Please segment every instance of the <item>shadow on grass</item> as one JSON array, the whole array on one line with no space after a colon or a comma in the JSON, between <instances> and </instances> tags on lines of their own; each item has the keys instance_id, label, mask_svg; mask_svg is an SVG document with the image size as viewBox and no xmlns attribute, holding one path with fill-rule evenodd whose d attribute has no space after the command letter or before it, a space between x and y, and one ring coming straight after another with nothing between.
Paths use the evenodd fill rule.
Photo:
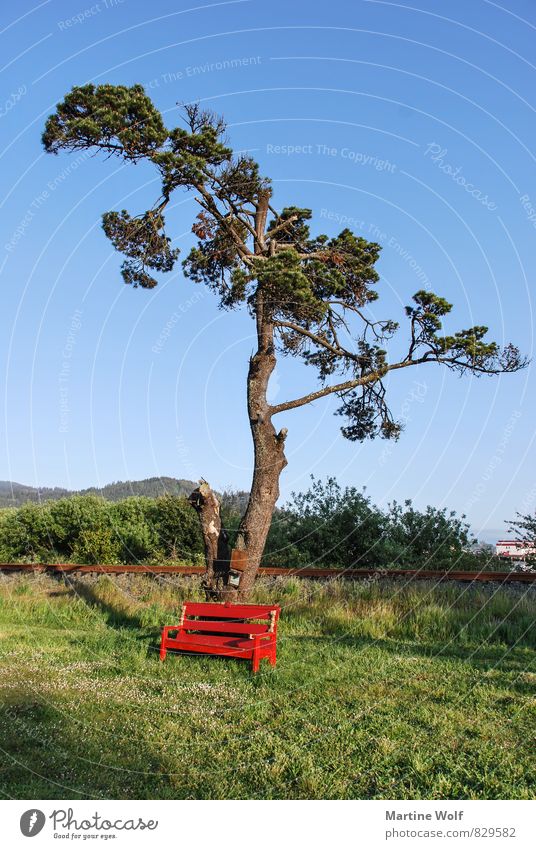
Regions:
<instances>
[{"instance_id":1,"label":"shadow on grass","mask_svg":"<svg viewBox=\"0 0 536 849\"><path fill-rule=\"evenodd\" d=\"M64 582L72 596L82 600L85 604L99 616L99 621L103 623L115 633L122 652L126 653L131 648L137 655L141 649L143 655L154 658L158 656L160 648L160 638L161 630L159 626L149 625L142 619L143 609L139 615L130 613L118 604L114 604L112 600L103 597L102 590L98 585L93 585L70 577ZM102 637L96 634L95 638L99 643Z\"/></svg>"},{"instance_id":2,"label":"shadow on grass","mask_svg":"<svg viewBox=\"0 0 536 849\"><path fill-rule=\"evenodd\" d=\"M80 580L69 578L68 585L74 595L84 600L88 606L95 608L104 614L106 624L112 627L126 628L134 630L143 631L143 638L146 639L148 626L144 625L140 617L129 613L125 610L116 606L108 600L102 598L97 587Z\"/></svg>"}]
</instances>

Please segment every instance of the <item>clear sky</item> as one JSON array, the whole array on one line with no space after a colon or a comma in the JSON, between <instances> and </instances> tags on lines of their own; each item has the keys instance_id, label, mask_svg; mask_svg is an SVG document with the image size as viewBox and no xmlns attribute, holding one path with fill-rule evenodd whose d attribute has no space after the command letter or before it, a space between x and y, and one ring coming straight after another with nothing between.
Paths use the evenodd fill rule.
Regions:
<instances>
[{"instance_id":1,"label":"clear sky","mask_svg":"<svg viewBox=\"0 0 536 849\"><path fill-rule=\"evenodd\" d=\"M417 289L430 288L455 303L448 329L487 323L498 342L513 340L530 356L533 345L533 292L536 251L535 84L536 9L533 0L380 2L376 0L187 2L172 0L81 0L37 2L2 3L1 200L0 270L2 290L0 370L4 411L0 455L0 478L36 485L84 486L161 475L209 479L215 487L249 487L252 456L245 406L245 375L254 342L252 322L246 313L221 313L211 293L182 278L180 265L151 292L126 288L118 274L121 261L99 227L102 212L115 208L141 212L158 196L157 174L149 168L85 155L45 155L39 140L46 117L71 86L86 83L144 84L171 127L179 121L177 102L198 101L225 114L234 149L251 150L274 185L274 204L306 206L315 210L313 232L337 233L348 219L352 229L383 244L377 315L404 321L403 309ZM489 540L504 532L503 520L536 508L534 369L498 378L459 378L439 366L395 374L390 383L392 409L407 423L400 442L349 443L342 438L333 398L279 417L278 425L288 427L288 466L282 477L282 498L308 485L309 475L335 475L341 483L364 486L377 503L412 498L418 507L432 504L466 512L475 530ZM290 360L281 360L272 383L272 397L281 400L312 387L313 374ZM190 226L197 211L191 194L176 194L167 227L184 256L192 241Z\"/></svg>"}]
</instances>

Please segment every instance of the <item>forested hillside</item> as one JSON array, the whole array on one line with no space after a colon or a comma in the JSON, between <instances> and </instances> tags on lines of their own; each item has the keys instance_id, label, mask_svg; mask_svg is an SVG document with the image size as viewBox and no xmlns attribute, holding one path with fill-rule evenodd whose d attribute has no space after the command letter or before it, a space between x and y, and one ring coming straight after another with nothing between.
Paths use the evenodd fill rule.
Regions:
<instances>
[{"instance_id":1,"label":"forested hillside","mask_svg":"<svg viewBox=\"0 0 536 849\"><path fill-rule=\"evenodd\" d=\"M0 481L0 507L15 507L30 502L51 501L75 495L98 495L109 501L118 501L131 496L144 496L154 498L164 495L189 495L197 485L194 481L169 477L154 477L138 481L120 481L107 484L101 488L93 487L80 490L70 490L58 487L44 487L38 488L10 481Z\"/></svg>"}]
</instances>

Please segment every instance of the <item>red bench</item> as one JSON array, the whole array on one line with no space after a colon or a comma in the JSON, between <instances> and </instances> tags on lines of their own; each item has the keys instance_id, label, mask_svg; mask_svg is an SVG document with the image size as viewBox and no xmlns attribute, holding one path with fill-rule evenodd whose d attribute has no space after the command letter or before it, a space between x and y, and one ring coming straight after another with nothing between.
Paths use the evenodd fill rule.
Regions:
<instances>
[{"instance_id":1,"label":"red bench","mask_svg":"<svg viewBox=\"0 0 536 849\"><path fill-rule=\"evenodd\" d=\"M160 652L160 659L164 661L168 649L172 650L225 656L251 660L254 673L258 671L260 660L264 657L268 658L271 665L276 666L276 650L277 626L281 607L274 605L226 604L185 602L182 607L179 624L174 626L165 626L162 632Z\"/></svg>"}]
</instances>

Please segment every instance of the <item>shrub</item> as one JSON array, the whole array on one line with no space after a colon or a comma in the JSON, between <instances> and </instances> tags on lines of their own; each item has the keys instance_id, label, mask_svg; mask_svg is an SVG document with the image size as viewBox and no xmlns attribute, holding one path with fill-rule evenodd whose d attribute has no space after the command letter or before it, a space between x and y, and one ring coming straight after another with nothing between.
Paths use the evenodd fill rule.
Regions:
<instances>
[{"instance_id":1,"label":"shrub","mask_svg":"<svg viewBox=\"0 0 536 849\"><path fill-rule=\"evenodd\" d=\"M186 498L181 496L164 495L153 500L151 506L151 515L155 530L166 559L191 561L197 559L203 552L203 542L198 517Z\"/></svg>"},{"instance_id":2,"label":"shrub","mask_svg":"<svg viewBox=\"0 0 536 849\"><path fill-rule=\"evenodd\" d=\"M0 527L0 553L3 561L25 561L36 560L43 561L54 559L55 553L54 543L51 537L47 511L43 505L28 503L19 508L10 510L5 516Z\"/></svg>"},{"instance_id":3,"label":"shrub","mask_svg":"<svg viewBox=\"0 0 536 849\"><path fill-rule=\"evenodd\" d=\"M304 566L318 566L346 568L380 568L483 569L483 558L469 552L471 541L469 527L455 512L429 507L424 511L415 510L410 500L401 505L394 501L384 512L375 506L365 492L352 487L342 488L333 477L323 482L312 477L312 484L306 492L292 495L291 502L274 514L264 558L265 564L297 567Z\"/></svg>"},{"instance_id":4,"label":"shrub","mask_svg":"<svg viewBox=\"0 0 536 849\"><path fill-rule=\"evenodd\" d=\"M131 497L112 503L93 495L72 497L42 504L29 503L18 508L3 511L0 520L0 558L9 562L26 561L49 562L56 560L84 563L123 563L152 562L163 559L184 560L191 562L201 555L203 548L198 519L185 498L181 496L165 496L154 499L146 497Z\"/></svg>"},{"instance_id":5,"label":"shrub","mask_svg":"<svg viewBox=\"0 0 536 849\"><path fill-rule=\"evenodd\" d=\"M303 566L376 568L485 569L496 568L496 559L471 552L469 528L463 517L442 509L428 507L423 511L416 510L410 501L390 504L386 510L379 509L364 492L352 487L341 487L333 477L323 481L312 478L311 486L303 493L293 494L290 502L274 514L263 561L267 565L297 567ZM31 503L0 511L0 558L5 561L27 561L50 562L55 560L85 563L150 563L166 560L194 563L203 561L203 544L198 518L184 496L166 495L158 497L133 496L112 503L96 495L79 495L40 504ZM230 494L223 499L222 525L229 530L231 545L243 510L243 493Z\"/></svg>"},{"instance_id":6,"label":"shrub","mask_svg":"<svg viewBox=\"0 0 536 849\"><path fill-rule=\"evenodd\" d=\"M124 563L133 563L158 559L163 556L157 531L152 514L154 500L146 497L133 496L109 505L109 512L115 543L117 547L120 561Z\"/></svg>"}]
</instances>

